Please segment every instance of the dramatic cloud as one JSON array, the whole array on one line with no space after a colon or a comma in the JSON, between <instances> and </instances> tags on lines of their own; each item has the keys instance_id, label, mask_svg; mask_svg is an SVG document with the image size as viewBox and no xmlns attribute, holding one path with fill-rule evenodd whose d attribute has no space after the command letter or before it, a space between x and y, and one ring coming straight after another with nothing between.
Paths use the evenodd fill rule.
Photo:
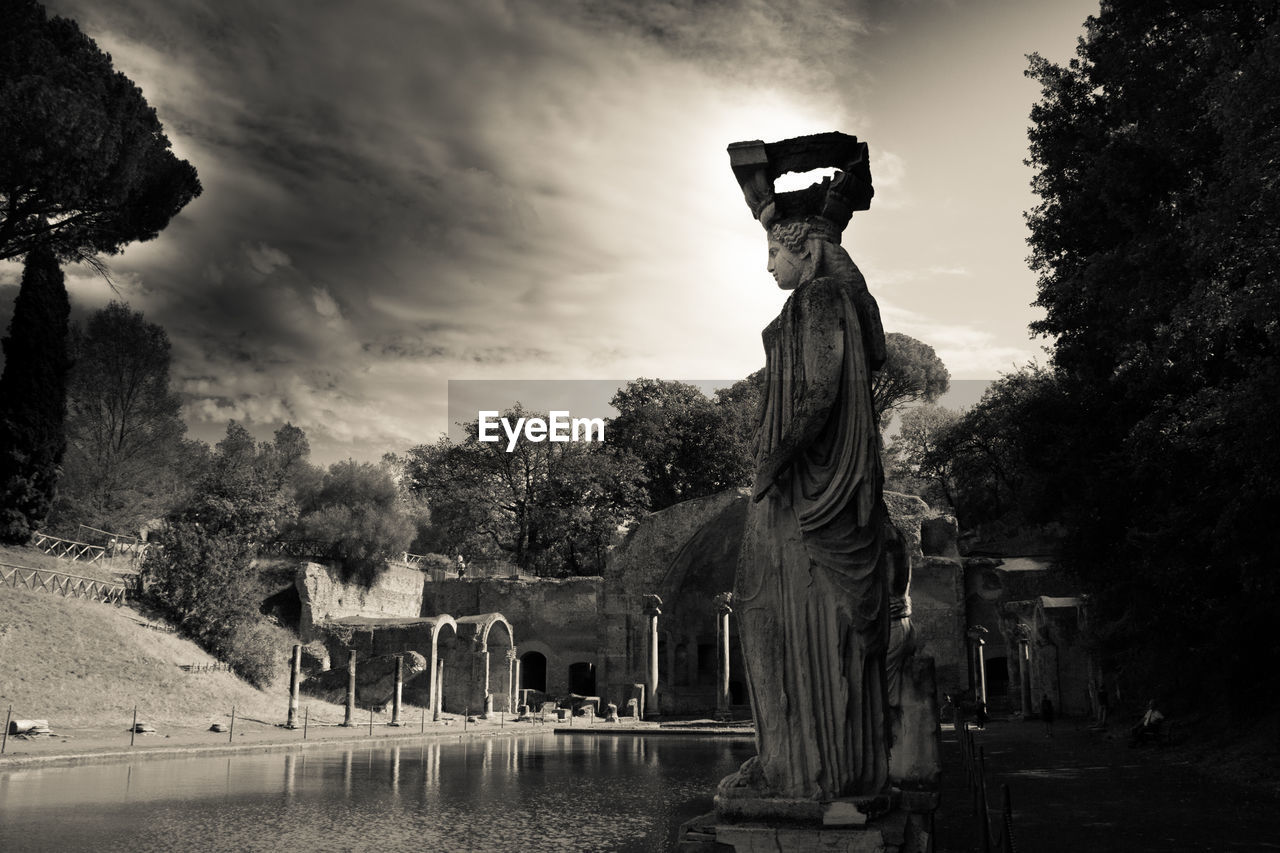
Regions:
<instances>
[{"instance_id":1,"label":"dramatic cloud","mask_svg":"<svg viewBox=\"0 0 1280 853\"><path fill-rule=\"evenodd\" d=\"M1035 92L1020 76L1022 52L1068 48L1090 5L1084 3L1044 41L1034 17L1006 4L685 2L381 2L362 4L53 0L50 9L78 20L154 104L178 153L195 163L206 191L156 240L110 261L122 295L169 331L192 432L213 439L233 417L264 435L286 420L304 427L320 459L368 458L432 439L446 428L447 379L741 376L763 363L758 334L782 302L764 270L764 243L727 168L727 143L842 128L871 141L878 193L874 209L855 220L847 242L896 328L935 345L955 375L1006 368L1038 351L1026 338L1034 281L1021 263L1026 113ZM102 281L73 270L72 293L81 314L112 296ZM939 106L945 88L968 83L967 116ZM0 271L0 286L17 281L13 267Z\"/></svg>"}]
</instances>

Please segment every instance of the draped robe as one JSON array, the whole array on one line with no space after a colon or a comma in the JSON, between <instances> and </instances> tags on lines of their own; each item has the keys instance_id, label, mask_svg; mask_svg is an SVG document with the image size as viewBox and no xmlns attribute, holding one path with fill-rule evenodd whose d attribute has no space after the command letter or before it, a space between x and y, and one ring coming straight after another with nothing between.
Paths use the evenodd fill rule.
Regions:
<instances>
[{"instance_id":1,"label":"draped robe","mask_svg":"<svg viewBox=\"0 0 1280 853\"><path fill-rule=\"evenodd\" d=\"M872 404L868 346L855 300L857 281L825 276L800 285L763 334L768 363L755 456L759 468L784 458L772 487L749 511L735 587L735 602L757 730L759 770L771 796L816 799L879 794L885 789L888 763L885 662L888 634L888 578L882 555L887 515L883 502L878 430Z\"/></svg>"}]
</instances>

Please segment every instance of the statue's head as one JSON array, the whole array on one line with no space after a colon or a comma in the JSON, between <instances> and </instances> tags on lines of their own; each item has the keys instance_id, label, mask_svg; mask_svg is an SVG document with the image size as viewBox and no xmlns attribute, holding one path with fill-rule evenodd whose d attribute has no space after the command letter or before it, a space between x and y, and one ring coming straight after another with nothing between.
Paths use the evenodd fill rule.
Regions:
<instances>
[{"instance_id":1,"label":"statue's head","mask_svg":"<svg viewBox=\"0 0 1280 853\"><path fill-rule=\"evenodd\" d=\"M818 217L806 217L774 223L768 229L768 269L782 290L792 290L824 273L825 261L838 246L829 223Z\"/></svg>"}]
</instances>

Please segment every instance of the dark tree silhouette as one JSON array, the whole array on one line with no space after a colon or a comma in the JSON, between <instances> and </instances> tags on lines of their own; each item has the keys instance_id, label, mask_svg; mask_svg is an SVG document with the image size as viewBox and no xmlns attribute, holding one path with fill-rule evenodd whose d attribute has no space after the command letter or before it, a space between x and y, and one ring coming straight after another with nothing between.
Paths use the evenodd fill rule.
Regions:
<instances>
[{"instance_id":1,"label":"dark tree silhouette","mask_svg":"<svg viewBox=\"0 0 1280 853\"><path fill-rule=\"evenodd\" d=\"M65 447L65 389L68 366L66 339L69 321L69 305L62 272L51 250L39 247L29 253L7 338L3 340L5 363L0 379L0 540L18 543L27 541L49 512Z\"/></svg>"},{"instance_id":2,"label":"dark tree silhouette","mask_svg":"<svg viewBox=\"0 0 1280 853\"><path fill-rule=\"evenodd\" d=\"M886 362L873 378L873 403L877 417L883 424L887 413L897 411L912 403L933 403L950 388L950 374L932 347L902 333L889 333L886 337Z\"/></svg>"},{"instance_id":3,"label":"dark tree silhouette","mask_svg":"<svg viewBox=\"0 0 1280 853\"><path fill-rule=\"evenodd\" d=\"M1028 216L1033 267L1039 274L1038 303L1046 314L1032 329L1054 338L1053 365L1064 402L1057 484L1068 535L1064 558L1093 592L1094 623L1125 626L1102 651L1144 660L1152 672L1162 660L1168 689L1228 698L1236 711L1272 708L1280 687L1280 647L1273 627L1280 586L1269 529L1280 510L1280 451L1274 435L1280 407L1280 304L1275 295L1280 268L1280 204L1275 190L1280 141L1280 11L1274 2L1163 0L1138 3L1109 1L1088 22L1075 59L1060 66L1033 55L1029 73L1043 89L1031 116L1031 162L1041 203Z\"/></svg>"},{"instance_id":4,"label":"dark tree silhouette","mask_svg":"<svg viewBox=\"0 0 1280 853\"><path fill-rule=\"evenodd\" d=\"M91 260L97 253L114 254L130 242L154 238L201 189L194 167L174 156L155 113L129 78L113 70L111 59L69 19L47 16L42 6L30 0L11 0L0 5L0 259L18 257L38 246L50 247L61 260Z\"/></svg>"}]
</instances>

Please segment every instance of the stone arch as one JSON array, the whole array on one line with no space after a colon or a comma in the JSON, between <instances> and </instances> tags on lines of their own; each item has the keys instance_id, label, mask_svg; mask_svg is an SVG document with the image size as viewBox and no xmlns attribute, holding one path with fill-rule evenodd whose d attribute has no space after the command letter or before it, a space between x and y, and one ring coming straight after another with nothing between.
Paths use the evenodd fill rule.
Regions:
<instances>
[{"instance_id":1,"label":"stone arch","mask_svg":"<svg viewBox=\"0 0 1280 853\"><path fill-rule=\"evenodd\" d=\"M510 712L511 708L511 678L515 656L514 633L508 620L500 613L487 613L455 619L457 629L456 642L445 651L444 708L451 713L485 714L496 711Z\"/></svg>"}]
</instances>

